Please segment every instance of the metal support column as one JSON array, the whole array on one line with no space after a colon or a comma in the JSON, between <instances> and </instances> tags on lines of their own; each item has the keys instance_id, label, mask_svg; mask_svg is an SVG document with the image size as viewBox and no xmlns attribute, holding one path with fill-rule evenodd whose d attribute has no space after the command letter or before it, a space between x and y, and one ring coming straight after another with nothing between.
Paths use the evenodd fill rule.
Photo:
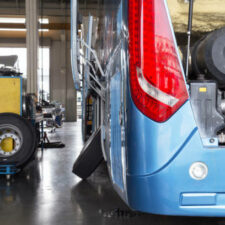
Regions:
<instances>
[{"instance_id":1,"label":"metal support column","mask_svg":"<svg viewBox=\"0 0 225 225\"><path fill-rule=\"evenodd\" d=\"M26 27L27 31L26 36L27 58L27 93L33 93L37 94L38 88L38 57L39 41L38 30L39 26L38 19L38 0L26 0Z\"/></svg>"}]
</instances>

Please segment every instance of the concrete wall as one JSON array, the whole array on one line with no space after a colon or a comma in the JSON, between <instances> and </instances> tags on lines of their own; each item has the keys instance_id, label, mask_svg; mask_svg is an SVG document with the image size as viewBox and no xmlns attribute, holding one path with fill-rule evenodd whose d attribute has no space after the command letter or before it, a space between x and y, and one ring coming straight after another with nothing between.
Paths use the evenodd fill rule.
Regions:
<instances>
[{"instance_id":1,"label":"concrete wall","mask_svg":"<svg viewBox=\"0 0 225 225\"><path fill-rule=\"evenodd\" d=\"M77 112L76 105L76 90L75 92L72 76L71 66L70 59L70 42L62 40L60 41L53 41L51 42L50 51L50 96L51 100L55 100L61 102L66 109L66 121L76 121L77 116L76 110Z\"/></svg>"}]
</instances>

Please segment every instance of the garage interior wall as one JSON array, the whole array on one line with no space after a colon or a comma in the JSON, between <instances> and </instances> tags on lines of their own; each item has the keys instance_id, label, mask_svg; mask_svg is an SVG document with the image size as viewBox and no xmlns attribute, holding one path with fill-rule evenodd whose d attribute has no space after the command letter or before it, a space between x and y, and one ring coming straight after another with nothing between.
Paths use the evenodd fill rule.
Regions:
<instances>
[{"instance_id":1,"label":"garage interior wall","mask_svg":"<svg viewBox=\"0 0 225 225\"><path fill-rule=\"evenodd\" d=\"M39 32L39 46L49 47L50 51L50 101L57 101L61 103L65 109L65 120L71 122L77 120L77 107L76 92L73 84L71 68L70 55L70 1L51 1L39 0L39 16L42 18L49 18L49 30L46 32ZM0 47L26 47L26 32L18 31L12 31L8 32L4 31L0 31ZM0 17L25 17L25 1L23 0L17 1L17 5L14 1L7 1L3 0L0 4Z\"/></svg>"},{"instance_id":2,"label":"garage interior wall","mask_svg":"<svg viewBox=\"0 0 225 225\"><path fill-rule=\"evenodd\" d=\"M55 40L51 41L50 52L50 99L53 100L61 102L62 104L66 106L66 120L71 122L72 121L76 121L77 116L75 112L77 111L76 104L76 92L74 88L74 84L72 79L72 75L70 59L70 42L68 41L60 40L62 41Z\"/></svg>"}]
</instances>

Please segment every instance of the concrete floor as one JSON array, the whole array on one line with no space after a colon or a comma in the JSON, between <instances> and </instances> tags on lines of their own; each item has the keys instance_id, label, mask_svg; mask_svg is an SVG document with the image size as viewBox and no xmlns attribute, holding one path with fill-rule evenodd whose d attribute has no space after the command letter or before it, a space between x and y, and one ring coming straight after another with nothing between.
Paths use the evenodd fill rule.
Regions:
<instances>
[{"instance_id":1,"label":"concrete floor","mask_svg":"<svg viewBox=\"0 0 225 225\"><path fill-rule=\"evenodd\" d=\"M67 146L63 149L46 149L43 154L38 153L38 160L30 165L28 169L8 181L3 177L0 178L0 225L95 225L124 225L148 225L180 225L205 224L203 225L216 224L225 224L225 219L207 218L168 217L137 213L130 211L113 190L108 177L104 163L87 181L82 181L71 172L74 160L78 155L82 147L80 122L76 123L66 123L63 128L57 130L53 138L60 138Z\"/></svg>"}]
</instances>

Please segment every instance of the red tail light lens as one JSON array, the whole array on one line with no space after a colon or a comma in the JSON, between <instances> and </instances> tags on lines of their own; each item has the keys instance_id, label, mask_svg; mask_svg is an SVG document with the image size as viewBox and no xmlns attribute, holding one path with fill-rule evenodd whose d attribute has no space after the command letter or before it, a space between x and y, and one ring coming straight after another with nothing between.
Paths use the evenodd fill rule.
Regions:
<instances>
[{"instance_id":1,"label":"red tail light lens","mask_svg":"<svg viewBox=\"0 0 225 225\"><path fill-rule=\"evenodd\" d=\"M167 11L164 0L129 0L129 42L130 64L130 83L132 99L140 111L150 118L158 122L164 122L181 107L188 98L188 95L181 67L179 61L173 36L173 32L170 25L168 12Z\"/></svg>"}]
</instances>

